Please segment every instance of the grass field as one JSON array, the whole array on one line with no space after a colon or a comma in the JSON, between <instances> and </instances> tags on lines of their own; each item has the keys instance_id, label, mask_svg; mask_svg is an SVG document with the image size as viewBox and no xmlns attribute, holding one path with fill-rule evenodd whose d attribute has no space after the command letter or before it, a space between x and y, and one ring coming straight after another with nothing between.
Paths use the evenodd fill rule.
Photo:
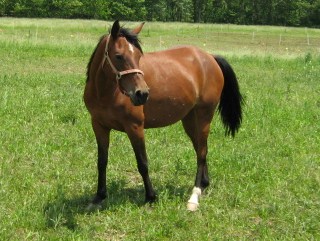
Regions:
<instances>
[{"instance_id":1,"label":"grass field","mask_svg":"<svg viewBox=\"0 0 320 241\"><path fill-rule=\"evenodd\" d=\"M117 132L112 132L108 173L108 198L102 210L89 213L85 209L96 190L96 146L88 115L82 100L87 62L99 38L111 24L103 21L22 19L0 18L0 25L0 185L0 240L320 240L320 35L320 29L276 27L166 23L147 23L141 35L144 52L162 49L175 45L190 43L201 47L209 52L225 55L237 72L241 89L246 101L243 125L235 139L226 138L219 116L214 119L209 140L209 169L211 184L200 202L200 209L194 213L186 212L186 206L193 184L196 168L194 151L180 123L166 128L146 130L146 135L151 177L159 196L159 201L151 207L143 204L144 190L132 149L125 134ZM127 23L126 27L132 27L136 23Z\"/></svg>"}]
</instances>

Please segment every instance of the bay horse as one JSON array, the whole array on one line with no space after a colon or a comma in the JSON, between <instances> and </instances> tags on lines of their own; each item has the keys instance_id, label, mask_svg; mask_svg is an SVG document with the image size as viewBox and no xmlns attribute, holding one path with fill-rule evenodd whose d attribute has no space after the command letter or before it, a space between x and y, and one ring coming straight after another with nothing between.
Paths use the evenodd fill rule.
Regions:
<instances>
[{"instance_id":1,"label":"bay horse","mask_svg":"<svg viewBox=\"0 0 320 241\"><path fill-rule=\"evenodd\" d=\"M212 119L217 107L227 134L235 135L242 123L242 97L240 93L237 78L231 66L223 57L211 55L194 46L183 46L157 52L143 53L138 36L143 27L143 23L131 31L120 26L118 19L113 23L110 34L102 36L91 57L87 69L87 79L84 94L84 102L91 116L93 130L96 138L98 153L97 165L98 169L98 176L97 191L91 205L99 205L106 197L106 171L108 160L109 136L112 129L126 133L131 143L136 157L138 170L144 182L146 202L154 202L157 197L149 177L148 162L145 145L144 129L168 126L181 120L185 131L191 140L197 156L197 168L194 186L192 193L187 205L188 210L194 211L198 208L200 195L209 184L207 161L207 140Z\"/></svg>"}]
</instances>

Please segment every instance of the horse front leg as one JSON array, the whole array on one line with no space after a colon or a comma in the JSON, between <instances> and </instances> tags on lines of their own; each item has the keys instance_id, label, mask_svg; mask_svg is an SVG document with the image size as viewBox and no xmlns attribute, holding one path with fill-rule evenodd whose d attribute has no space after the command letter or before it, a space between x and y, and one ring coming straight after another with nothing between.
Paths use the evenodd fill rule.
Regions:
<instances>
[{"instance_id":1,"label":"horse front leg","mask_svg":"<svg viewBox=\"0 0 320 241\"><path fill-rule=\"evenodd\" d=\"M148 164L148 160L146 152L144 134L144 130L143 126L139 127L135 126L131 128L128 128L126 131L127 133L133 148L137 162L138 170L143 179L145 190L145 201L151 203L155 201L156 199L156 194L153 188L149 175Z\"/></svg>"},{"instance_id":2,"label":"horse front leg","mask_svg":"<svg viewBox=\"0 0 320 241\"><path fill-rule=\"evenodd\" d=\"M106 171L108 160L109 136L110 138L110 129L103 128L98 122L92 120L92 124L93 128L96 138L98 153L97 167L98 171L98 176L97 191L95 196L92 202L93 205L99 205L105 199L107 194L106 183Z\"/></svg>"}]
</instances>

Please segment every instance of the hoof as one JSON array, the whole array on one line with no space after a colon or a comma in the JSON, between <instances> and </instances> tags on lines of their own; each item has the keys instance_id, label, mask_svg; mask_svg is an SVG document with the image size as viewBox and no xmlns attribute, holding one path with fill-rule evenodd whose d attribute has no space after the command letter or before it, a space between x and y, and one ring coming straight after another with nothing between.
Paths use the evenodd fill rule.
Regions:
<instances>
[{"instance_id":1,"label":"hoof","mask_svg":"<svg viewBox=\"0 0 320 241\"><path fill-rule=\"evenodd\" d=\"M105 196L102 196L102 197L98 195L96 195L93 199L91 203L86 207L86 211L88 212L92 212L98 210L102 210L103 207L102 204L105 198Z\"/></svg>"},{"instance_id":2,"label":"hoof","mask_svg":"<svg viewBox=\"0 0 320 241\"><path fill-rule=\"evenodd\" d=\"M157 200L157 195L155 194L151 196L146 196L145 201L145 203L153 204L153 203L157 202L158 198Z\"/></svg>"},{"instance_id":3,"label":"hoof","mask_svg":"<svg viewBox=\"0 0 320 241\"><path fill-rule=\"evenodd\" d=\"M189 202L188 202L187 206L187 210L193 212L197 210L199 206L199 203Z\"/></svg>"},{"instance_id":4,"label":"hoof","mask_svg":"<svg viewBox=\"0 0 320 241\"><path fill-rule=\"evenodd\" d=\"M102 210L102 206L100 202L99 204L90 203L86 208L85 210L88 212L93 212L97 210Z\"/></svg>"}]
</instances>

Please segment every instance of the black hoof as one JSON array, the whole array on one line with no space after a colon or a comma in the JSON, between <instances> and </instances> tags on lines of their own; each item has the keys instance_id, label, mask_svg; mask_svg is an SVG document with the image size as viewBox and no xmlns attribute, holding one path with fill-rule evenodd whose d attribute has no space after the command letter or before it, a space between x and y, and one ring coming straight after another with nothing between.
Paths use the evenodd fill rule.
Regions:
<instances>
[{"instance_id":1,"label":"black hoof","mask_svg":"<svg viewBox=\"0 0 320 241\"><path fill-rule=\"evenodd\" d=\"M92 203L94 205L96 205L101 204L106 197L105 193L104 195L100 195L98 194L93 198Z\"/></svg>"},{"instance_id":2,"label":"black hoof","mask_svg":"<svg viewBox=\"0 0 320 241\"><path fill-rule=\"evenodd\" d=\"M98 210L102 210L103 208L101 203L97 204L90 203L86 208L86 211L90 213L93 212L97 211Z\"/></svg>"},{"instance_id":3,"label":"black hoof","mask_svg":"<svg viewBox=\"0 0 320 241\"><path fill-rule=\"evenodd\" d=\"M151 204L156 202L157 200L158 199L156 194L152 194L154 195L146 196L145 201L145 203L150 203Z\"/></svg>"},{"instance_id":4,"label":"black hoof","mask_svg":"<svg viewBox=\"0 0 320 241\"><path fill-rule=\"evenodd\" d=\"M96 195L87 207L86 209L88 212L92 212L98 210L102 210L102 204L104 200L106 197L105 195L99 196L101 195Z\"/></svg>"}]
</instances>

